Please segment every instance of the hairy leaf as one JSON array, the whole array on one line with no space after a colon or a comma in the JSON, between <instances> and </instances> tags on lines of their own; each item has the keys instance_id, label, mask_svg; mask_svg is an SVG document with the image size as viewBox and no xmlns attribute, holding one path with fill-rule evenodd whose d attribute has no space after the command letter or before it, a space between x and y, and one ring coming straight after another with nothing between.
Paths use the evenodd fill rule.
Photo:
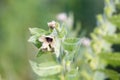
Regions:
<instances>
[{"instance_id":1,"label":"hairy leaf","mask_svg":"<svg viewBox=\"0 0 120 80\"><path fill-rule=\"evenodd\" d=\"M74 69L69 72L68 73L65 77L65 80L79 80L78 73L78 71Z\"/></svg>"},{"instance_id":2,"label":"hairy leaf","mask_svg":"<svg viewBox=\"0 0 120 80\"><path fill-rule=\"evenodd\" d=\"M111 43L116 44L120 44L120 34L116 34L112 35L108 35L104 36L104 39Z\"/></svg>"},{"instance_id":3,"label":"hairy leaf","mask_svg":"<svg viewBox=\"0 0 120 80\"><path fill-rule=\"evenodd\" d=\"M114 25L120 29L120 15L115 15L110 18L109 19Z\"/></svg>"},{"instance_id":4,"label":"hairy leaf","mask_svg":"<svg viewBox=\"0 0 120 80\"><path fill-rule=\"evenodd\" d=\"M78 45L79 39L75 38L68 38L64 40L63 45L64 49L68 51L72 51L76 49L77 45Z\"/></svg>"},{"instance_id":5,"label":"hairy leaf","mask_svg":"<svg viewBox=\"0 0 120 80\"><path fill-rule=\"evenodd\" d=\"M42 77L45 77L53 75L60 73L62 69L61 65L57 64L54 62L49 62L41 63L39 64L33 61L30 61L30 63L34 72L38 75Z\"/></svg>"},{"instance_id":6,"label":"hairy leaf","mask_svg":"<svg viewBox=\"0 0 120 80\"><path fill-rule=\"evenodd\" d=\"M115 66L120 66L120 53L116 53L118 52L114 53L101 53L99 56L101 59L102 60L108 64Z\"/></svg>"},{"instance_id":7,"label":"hairy leaf","mask_svg":"<svg viewBox=\"0 0 120 80\"><path fill-rule=\"evenodd\" d=\"M119 80L120 78L119 72L118 74L116 71L108 69L103 69L105 70L99 70L99 71L104 73L109 79L110 77L110 80Z\"/></svg>"},{"instance_id":8,"label":"hairy leaf","mask_svg":"<svg viewBox=\"0 0 120 80\"><path fill-rule=\"evenodd\" d=\"M40 35L45 35L47 32L48 34L48 32L42 29L38 28L29 28L31 34L33 35L42 36Z\"/></svg>"},{"instance_id":9,"label":"hairy leaf","mask_svg":"<svg viewBox=\"0 0 120 80\"><path fill-rule=\"evenodd\" d=\"M62 38L67 34L67 32L64 26L63 26L60 32L59 33L59 37Z\"/></svg>"},{"instance_id":10,"label":"hairy leaf","mask_svg":"<svg viewBox=\"0 0 120 80\"><path fill-rule=\"evenodd\" d=\"M38 48L40 48L42 44L42 43L38 41L38 37L34 35L35 36L31 36L28 41L32 43Z\"/></svg>"}]
</instances>

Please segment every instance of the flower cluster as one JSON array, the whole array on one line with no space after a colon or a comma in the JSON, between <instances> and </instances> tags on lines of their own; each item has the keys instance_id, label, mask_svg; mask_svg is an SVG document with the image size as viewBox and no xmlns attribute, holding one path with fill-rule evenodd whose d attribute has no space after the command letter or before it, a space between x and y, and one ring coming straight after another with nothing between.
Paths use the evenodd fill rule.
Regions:
<instances>
[{"instance_id":1,"label":"flower cluster","mask_svg":"<svg viewBox=\"0 0 120 80\"><path fill-rule=\"evenodd\" d=\"M42 44L42 45L40 49L43 51L49 51L54 52L55 48L55 40L54 36L49 35L45 36L47 35L44 35L40 36L38 40L43 43ZM50 21L52 22L48 22L48 26L50 29L54 29L56 26L56 22L54 21Z\"/></svg>"}]
</instances>

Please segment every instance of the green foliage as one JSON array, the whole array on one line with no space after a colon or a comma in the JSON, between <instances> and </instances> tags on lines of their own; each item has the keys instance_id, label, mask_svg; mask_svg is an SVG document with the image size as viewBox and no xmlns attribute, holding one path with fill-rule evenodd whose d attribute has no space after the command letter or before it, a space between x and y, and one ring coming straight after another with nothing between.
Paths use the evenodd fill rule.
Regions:
<instances>
[{"instance_id":1,"label":"green foliage","mask_svg":"<svg viewBox=\"0 0 120 80\"><path fill-rule=\"evenodd\" d=\"M119 15L114 15L108 19L112 22L110 23L112 23L118 28L120 29L120 22L119 18L120 20L120 15L118 14Z\"/></svg>"},{"instance_id":2,"label":"green foliage","mask_svg":"<svg viewBox=\"0 0 120 80\"><path fill-rule=\"evenodd\" d=\"M60 31L59 37L62 38L67 34L66 30L64 26L62 26L62 29Z\"/></svg>"},{"instance_id":3,"label":"green foliage","mask_svg":"<svg viewBox=\"0 0 120 80\"><path fill-rule=\"evenodd\" d=\"M109 64L115 66L120 66L120 52L116 53L116 52L112 53L100 53L99 57L100 57L101 60L107 64Z\"/></svg>"},{"instance_id":4,"label":"green foliage","mask_svg":"<svg viewBox=\"0 0 120 80\"><path fill-rule=\"evenodd\" d=\"M38 36L38 37L46 34L48 32L42 29L36 28L29 28L31 34L34 35Z\"/></svg>"},{"instance_id":5,"label":"green foliage","mask_svg":"<svg viewBox=\"0 0 120 80\"><path fill-rule=\"evenodd\" d=\"M63 43L63 48L68 51L73 51L75 47L76 47L76 49L79 44L79 39L75 38L66 38Z\"/></svg>"},{"instance_id":6,"label":"green foliage","mask_svg":"<svg viewBox=\"0 0 120 80\"><path fill-rule=\"evenodd\" d=\"M34 35L35 36L31 36L28 41L32 43L38 48L40 48L41 44L38 40L38 37Z\"/></svg>"},{"instance_id":7,"label":"green foliage","mask_svg":"<svg viewBox=\"0 0 120 80\"><path fill-rule=\"evenodd\" d=\"M112 80L119 80L120 79L120 75L118 74L119 73L113 70L107 69L103 70L98 70L102 72L108 77Z\"/></svg>"},{"instance_id":8,"label":"green foliage","mask_svg":"<svg viewBox=\"0 0 120 80\"><path fill-rule=\"evenodd\" d=\"M34 72L38 75L44 77L54 75L60 73L61 71L62 70L61 65L58 64L54 62L46 62L38 64L38 63L31 61L30 62L30 63Z\"/></svg>"},{"instance_id":9,"label":"green foliage","mask_svg":"<svg viewBox=\"0 0 120 80\"><path fill-rule=\"evenodd\" d=\"M115 34L113 35L108 35L104 36L105 40L106 40L111 43L114 44L120 44L120 34Z\"/></svg>"}]
</instances>

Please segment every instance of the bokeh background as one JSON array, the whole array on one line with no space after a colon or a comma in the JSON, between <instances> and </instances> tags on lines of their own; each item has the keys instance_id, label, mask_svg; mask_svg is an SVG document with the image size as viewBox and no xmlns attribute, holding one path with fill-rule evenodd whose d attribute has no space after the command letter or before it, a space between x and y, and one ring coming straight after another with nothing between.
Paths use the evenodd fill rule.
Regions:
<instances>
[{"instance_id":1,"label":"bokeh background","mask_svg":"<svg viewBox=\"0 0 120 80\"><path fill-rule=\"evenodd\" d=\"M28 28L31 27L38 27L42 28L47 29L47 22L51 21L52 20L56 20L56 15L62 12L69 14L69 12L72 12L74 16L74 20L73 29L77 28L76 27L77 22L80 22L82 27L78 35L83 33L84 31L84 36L89 36L89 34L93 29L96 25L96 15L100 13L103 13L104 1L105 0L0 0L0 80L34 80L34 76L31 68L29 64L29 59L33 58L36 50L36 48L31 44L27 41L30 35L29 32Z\"/></svg>"}]
</instances>

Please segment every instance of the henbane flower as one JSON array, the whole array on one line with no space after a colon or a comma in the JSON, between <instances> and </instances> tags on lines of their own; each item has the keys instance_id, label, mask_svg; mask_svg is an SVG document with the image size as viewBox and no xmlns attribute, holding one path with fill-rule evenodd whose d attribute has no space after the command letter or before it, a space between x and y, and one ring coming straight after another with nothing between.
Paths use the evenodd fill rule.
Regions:
<instances>
[{"instance_id":1,"label":"henbane flower","mask_svg":"<svg viewBox=\"0 0 120 80\"><path fill-rule=\"evenodd\" d=\"M55 46L54 47L55 43L54 37L50 36L46 36L44 35L42 36L38 39L41 43L42 42L41 50L42 49L44 51L52 51L53 53Z\"/></svg>"},{"instance_id":2,"label":"henbane flower","mask_svg":"<svg viewBox=\"0 0 120 80\"><path fill-rule=\"evenodd\" d=\"M54 21L50 22L48 22L48 26L52 29L54 29L56 26L56 22Z\"/></svg>"}]
</instances>

